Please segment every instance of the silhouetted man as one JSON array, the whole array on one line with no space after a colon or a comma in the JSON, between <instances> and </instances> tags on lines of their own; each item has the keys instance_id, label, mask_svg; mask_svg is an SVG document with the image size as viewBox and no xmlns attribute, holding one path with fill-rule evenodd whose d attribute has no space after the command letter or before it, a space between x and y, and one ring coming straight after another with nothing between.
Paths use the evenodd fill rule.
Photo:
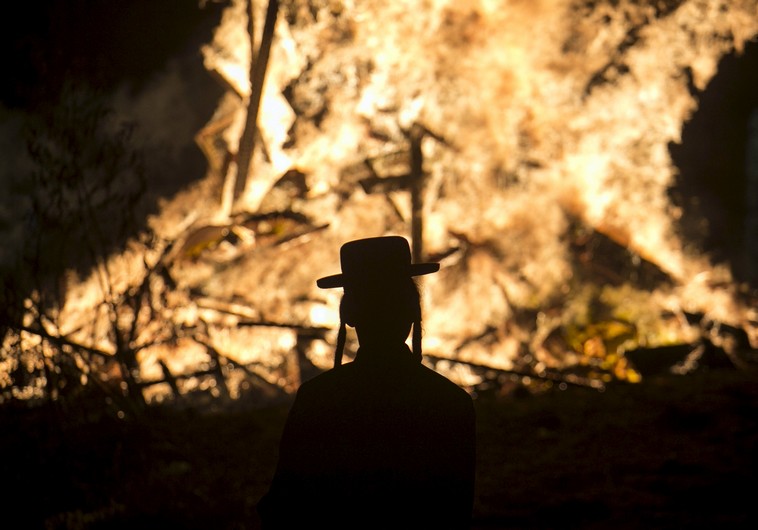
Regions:
<instances>
[{"instance_id":1,"label":"silhouetted man","mask_svg":"<svg viewBox=\"0 0 758 530\"><path fill-rule=\"evenodd\" d=\"M421 364L421 308L418 289L412 277L438 271L439 263L412 264L408 242L399 235L350 241L341 247L342 273L317 280L320 288L345 288L340 307L341 322L334 368L302 384L290 411L281 440L279 459L271 487L257 507L264 528L467 528L470 522L474 491L475 453L475 416L472 400L468 393L438 373ZM340 364L345 339L345 324L354 327L360 344L354 362ZM404 343L413 327L413 351Z\"/></svg>"}]
</instances>

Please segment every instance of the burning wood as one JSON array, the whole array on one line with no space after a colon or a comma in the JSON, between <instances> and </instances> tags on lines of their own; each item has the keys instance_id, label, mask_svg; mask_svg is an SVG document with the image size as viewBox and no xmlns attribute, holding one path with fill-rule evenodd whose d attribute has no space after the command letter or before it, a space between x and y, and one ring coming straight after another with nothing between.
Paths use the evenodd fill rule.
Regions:
<instances>
[{"instance_id":1,"label":"burning wood","mask_svg":"<svg viewBox=\"0 0 758 530\"><path fill-rule=\"evenodd\" d=\"M723 55L742 53L748 41L758 35L758 1L716 2L689 0L674 2L584 2L565 0L502 3L435 0L414 4L413 13L402 3L287 2L281 5L265 39L249 29L271 4L232 0L204 54L205 66L229 87L214 118L196 137L208 160L208 176L193 192L170 199L152 226L190 260L166 260L164 271L175 281L149 284L163 293L163 324L209 327L207 336L197 335L222 356L254 349L251 336L229 330L273 324L260 344L276 344L251 370L271 383L292 389L300 376L283 344L321 367L334 339L325 329L336 329L338 294L317 292L314 279L338 267L335 249L349 239L395 233L413 240L415 255L440 258L441 273L424 281L425 347L430 362L456 364L462 385L497 380L503 373L540 375L582 365L587 370L572 373L573 381L640 378L626 352L675 344L717 344L739 364L758 344L758 319L755 290L683 234L681 208L668 196L677 174L667 146L681 141L682 126L697 110L699 93L706 89ZM230 166L251 159L251 169L233 206L220 203L220 182L228 181ZM199 213L183 230L172 229L183 202ZM81 323L86 306L69 299L60 317ZM250 72L263 71L252 48L256 41L269 48L266 70L251 83ZM111 340L99 327L87 340L90 346ZM258 131L243 141L246 117L256 118L246 129ZM123 280L119 292L127 292L136 283ZM119 265L124 271L134 264L134 255ZM131 273L150 277L149 266ZM260 96L259 112L248 110ZM243 152L255 138L255 152ZM60 330L77 328L63 321ZM304 339L297 333L318 330Z\"/></svg>"},{"instance_id":2,"label":"burning wood","mask_svg":"<svg viewBox=\"0 0 758 530\"><path fill-rule=\"evenodd\" d=\"M420 210L425 230L414 234L432 254L444 254L463 240L474 243L437 279L427 280L427 338L442 352L458 351L486 329L504 330L519 313L561 312L561 329L615 319L636 327L636 347L691 340L690 326L663 317L674 305L678 311L695 309L744 331L750 348L758 345L749 302L741 298L739 283L678 235L667 190L676 174L665 146L678 140L683 123L697 108L685 74L691 71L696 89L705 89L722 54L742 50L744 40L758 30L753 1L725 7L727 15L718 17L710 4L690 0L661 6L625 2L618 5L547 2L532 5L508 4L498 7L443 0L424 4L411 16L383 3L368 2L355 9L325 7L309 15L296 4L283 6L272 46L272 57L280 57L279 70L289 72L265 85L263 105L285 95L296 116L286 140L265 143L267 148L283 152L308 181L309 198L292 207L309 209L316 218L340 219L340 211L370 192L399 193L411 187L409 158L407 138L401 132L417 122L450 141L420 143L428 181ZM623 271L609 263L610 284L581 268L600 270L609 255L595 253L589 261L574 261L573 249L566 246L573 219L623 248L630 262ZM373 225L359 216L350 223L331 223L331 241L395 231L411 236L410 195L407 190L399 218ZM223 46L245 21L231 16L218 28L215 42L205 50L207 65L238 85L233 73L247 70L244 60L232 68L227 58L246 54ZM616 284L632 291L648 289L636 279L647 262L666 283L636 297L637 316L625 315L623 300L608 301ZM518 323L527 335L540 335L539 319ZM318 93L319 112L301 112ZM486 358L499 348L493 345L472 356ZM563 354L583 354L567 340ZM522 28L542 26L541 40ZM264 116L258 124L264 135L269 125ZM716 42L714 35L730 36Z\"/></svg>"}]
</instances>

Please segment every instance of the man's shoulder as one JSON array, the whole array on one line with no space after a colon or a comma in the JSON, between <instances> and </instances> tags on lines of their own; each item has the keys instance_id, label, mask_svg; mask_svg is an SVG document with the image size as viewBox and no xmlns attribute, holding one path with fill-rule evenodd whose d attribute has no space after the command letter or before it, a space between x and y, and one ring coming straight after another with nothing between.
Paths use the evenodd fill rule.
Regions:
<instances>
[{"instance_id":1,"label":"man's shoulder","mask_svg":"<svg viewBox=\"0 0 758 530\"><path fill-rule=\"evenodd\" d=\"M472 402L472 397L466 390L442 374L424 365L420 365L420 372L423 378L429 386L434 388L440 392L446 394L452 399L467 402Z\"/></svg>"},{"instance_id":2,"label":"man's shoulder","mask_svg":"<svg viewBox=\"0 0 758 530\"><path fill-rule=\"evenodd\" d=\"M406 377L411 377L410 386L425 394L467 406L472 403L472 397L466 390L442 374L423 364L418 364L412 369L399 371L390 375L390 379L396 379L400 380ZM353 361L323 372L302 383L298 392L302 395L314 396L323 394L334 395L342 391L356 390L356 386L363 386L374 378Z\"/></svg>"},{"instance_id":3,"label":"man's shoulder","mask_svg":"<svg viewBox=\"0 0 758 530\"><path fill-rule=\"evenodd\" d=\"M324 371L307 380L302 382L300 386L300 392L315 392L328 387L332 387L348 381L355 377L355 368L352 362L350 362Z\"/></svg>"}]
</instances>

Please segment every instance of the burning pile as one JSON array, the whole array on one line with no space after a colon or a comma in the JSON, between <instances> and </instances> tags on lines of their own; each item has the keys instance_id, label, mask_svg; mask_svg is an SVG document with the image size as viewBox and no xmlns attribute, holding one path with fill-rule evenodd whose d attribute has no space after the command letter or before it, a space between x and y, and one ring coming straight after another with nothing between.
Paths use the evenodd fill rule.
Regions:
<instances>
[{"instance_id":1,"label":"burning pile","mask_svg":"<svg viewBox=\"0 0 758 530\"><path fill-rule=\"evenodd\" d=\"M737 53L758 33L758 1L542 1L439 0L412 2L292 1L263 3L244 0L231 1L213 38L202 50L207 69L220 78L228 89L213 119L196 137L208 160L208 177L195 188L191 208L186 194L173 199L153 224L159 236L178 243L159 258L176 283L173 318L185 326L203 326L203 347L275 385L294 389L306 368L330 366L339 294L318 291L314 280L338 268L338 248L346 240L392 233L409 237L417 257L441 261L441 272L424 280L425 350L429 362L467 386L508 371L542 374L569 367L593 380L639 380L639 370L624 356L629 350L667 345L714 343L739 362L743 349L758 349L758 317L748 289L737 282L726 265L714 263L702 248L681 236L682 210L668 195L677 175L667 145L681 141L682 126L697 110L697 93L706 88L724 54ZM143 376L169 355L154 346L139 353ZM75 320L81 309L67 304L60 317Z\"/></svg>"},{"instance_id":2,"label":"burning pile","mask_svg":"<svg viewBox=\"0 0 758 530\"><path fill-rule=\"evenodd\" d=\"M667 194L676 177L667 144L680 141L682 126L697 108L693 89L704 90L724 53L738 53L758 29L756 2L465 2L461 1L326 3L285 2L279 9L263 91L251 94L247 1L233 3L211 43L203 50L207 67L228 82L229 94L218 112L228 118L217 159L237 152L249 101L260 97L258 156L234 207L260 213L289 175L298 174L304 186L283 205L330 227L296 250L249 259L207 288L217 297L247 296L258 310L276 320L290 320L299 299L336 306L314 290L312 278L334 268L338 245L351 238L390 233L413 235L414 220L423 227L423 239L413 241L426 257L442 259L442 273L426 281L426 352L508 369L531 355L545 368L592 355L572 337L550 348L543 340L560 332L615 322L625 330L621 348L697 342L707 322L724 323L746 332L754 349L758 344L755 317L727 268L712 264L705 253L680 237L677 224L682 214ZM413 174L414 144L420 149L424 174ZM257 4L252 26L262 33L263 5Z\"/></svg>"}]
</instances>

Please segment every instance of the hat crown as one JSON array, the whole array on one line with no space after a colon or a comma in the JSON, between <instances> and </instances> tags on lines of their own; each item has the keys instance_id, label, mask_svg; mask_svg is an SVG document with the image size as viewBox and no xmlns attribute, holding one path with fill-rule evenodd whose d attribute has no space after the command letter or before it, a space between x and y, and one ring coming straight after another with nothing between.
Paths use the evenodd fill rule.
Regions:
<instances>
[{"instance_id":1,"label":"hat crown","mask_svg":"<svg viewBox=\"0 0 758 530\"><path fill-rule=\"evenodd\" d=\"M360 278L369 278L407 276L411 262L411 255L408 243L404 238L397 236L370 238L349 242L342 246L340 254L341 266L346 282L352 282Z\"/></svg>"}]
</instances>

